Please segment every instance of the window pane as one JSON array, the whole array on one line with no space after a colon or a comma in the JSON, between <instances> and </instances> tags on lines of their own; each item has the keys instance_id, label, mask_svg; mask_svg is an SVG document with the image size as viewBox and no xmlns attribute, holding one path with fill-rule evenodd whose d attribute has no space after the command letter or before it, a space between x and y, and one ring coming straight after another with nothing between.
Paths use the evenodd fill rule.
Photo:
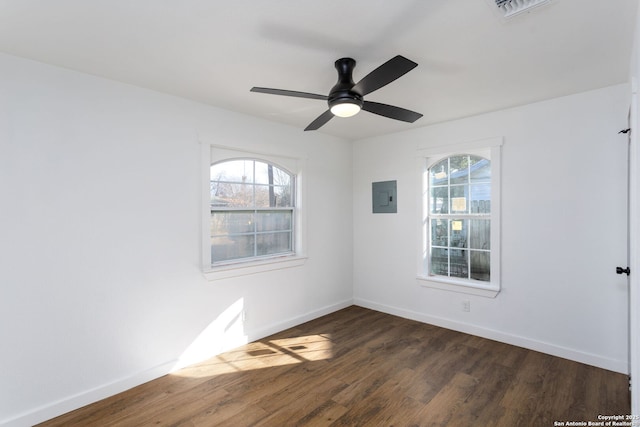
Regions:
<instances>
[{"instance_id":1,"label":"window pane","mask_svg":"<svg viewBox=\"0 0 640 427\"><path fill-rule=\"evenodd\" d=\"M448 276L449 269L448 266L448 249L437 248L433 248L431 252L430 268L432 274L439 275Z\"/></svg>"},{"instance_id":2,"label":"window pane","mask_svg":"<svg viewBox=\"0 0 640 427\"><path fill-rule=\"evenodd\" d=\"M431 219L431 246L441 246L448 247L448 220L436 219Z\"/></svg>"},{"instance_id":3,"label":"window pane","mask_svg":"<svg viewBox=\"0 0 640 427\"><path fill-rule=\"evenodd\" d=\"M454 156L450 157L450 184L467 184L469 179L468 175L469 171L469 156L465 155L458 156Z\"/></svg>"},{"instance_id":4,"label":"window pane","mask_svg":"<svg viewBox=\"0 0 640 427\"><path fill-rule=\"evenodd\" d=\"M490 182L491 178L491 164L489 160L476 156L470 156L471 161L470 172L471 170L470 180L472 183L477 182Z\"/></svg>"},{"instance_id":5,"label":"window pane","mask_svg":"<svg viewBox=\"0 0 640 427\"><path fill-rule=\"evenodd\" d=\"M458 248L467 248L468 232L467 234L468 226L468 220L458 219L452 219L450 222L450 226L451 230L450 235L451 243L451 247Z\"/></svg>"},{"instance_id":6,"label":"window pane","mask_svg":"<svg viewBox=\"0 0 640 427\"><path fill-rule=\"evenodd\" d=\"M470 221L470 227L471 229L469 239L469 247L473 249L479 249L490 250L490 220L475 219Z\"/></svg>"},{"instance_id":7,"label":"window pane","mask_svg":"<svg viewBox=\"0 0 640 427\"><path fill-rule=\"evenodd\" d=\"M449 169L448 164L448 159L445 159L432 166L429 170L429 183L430 187L437 185L448 185L448 173Z\"/></svg>"},{"instance_id":8,"label":"window pane","mask_svg":"<svg viewBox=\"0 0 640 427\"><path fill-rule=\"evenodd\" d=\"M268 255L289 252L292 250L291 243L291 232L279 232L275 233L258 234L256 237L257 239L257 255Z\"/></svg>"},{"instance_id":9,"label":"window pane","mask_svg":"<svg viewBox=\"0 0 640 427\"><path fill-rule=\"evenodd\" d=\"M256 161L255 182L259 184L274 185L280 185L289 186L291 183L291 175L282 169L264 162Z\"/></svg>"},{"instance_id":10,"label":"window pane","mask_svg":"<svg viewBox=\"0 0 640 427\"><path fill-rule=\"evenodd\" d=\"M292 187L261 185L255 185L256 193L256 207L292 207Z\"/></svg>"},{"instance_id":11,"label":"window pane","mask_svg":"<svg viewBox=\"0 0 640 427\"><path fill-rule=\"evenodd\" d=\"M491 196L491 183L484 183L482 184L477 184L471 185L471 213L490 213L491 203L490 204Z\"/></svg>"},{"instance_id":12,"label":"window pane","mask_svg":"<svg viewBox=\"0 0 640 427\"><path fill-rule=\"evenodd\" d=\"M293 202L292 187L290 184L285 186L275 186L273 190L275 198L275 203L272 205L275 207L293 207Z\"/></svg>"},{"instance_id":13,"label":"window pane","mask_svg":"<svg viewBox=\"0 0 640 427\"><path fill-rule=\"evenodd\" d=\"M211 237L211 263L251 257L254 257L254 249L255 235L243 235L239 236L229 236Z\"/></svg>"},{"instance_id":14,"label":"window pane","mask_svg":"<svg viewBox=\"0 0 640 427\"><path fill-rule=\"evenodd\" d=\"M292 212L288 211L273 211L269 212L259 211L256 217L256 229L258 232L271 231L290 231L292 223Z\"/></svg>"},{"instance_id":15,"label":"window pane","mask_svg":"<svg viewBox=\"0 0 640 427\"><path fill-rule=\"evenodd\" d=\"M254 231L254 217L252 212L211 212L211 236L247 233Z\"/></svg>"},{"instance_id":16,"label":"window pane","mask_svg":"<svg viewBox=\"0 0 640 427\"><path fill-rule=\"evenodd\" d=\"M255 199L256 207L260 208L267 207L272 207L271 201L274 196L272 193L273 189L274 188L267 185L255 185Z\"/></svg>"},{"instance_id":17,"label":"window pane","mask_svg":"<svg viewBox=\"0 0 640 427\"><path fill-rule=\"evenodd\" d=\"M253 183L253 160L233 160L212 165L210 171L211 181L222 181L240 183Z\"/></svg>"},{"instance_id":18,"label":"window pane","mask_svg":"<svg viewBox=\"0 0 640 427\"><path fill-rule=\"evenodd\" d=\"M256 169L256 176L255 183L266 184L273 183L273 166L269 165L266 163L257 161L255 165Z\"/></svg>"},{"instance_id":19,"label":"window pane","mask_svg":"<svg viewBox=\"0 0 640 427\"><path fill-rule=\"evenodd\" d=\"M211 207L235 207L242 208L253 207L253 184L225 183L215 183L211 182Z\"/></svg>"},{"instance_id":20,"label":"window pane","mask_svg":"<svg viewBox=\"0 0 640 427\"><path fill-rule=\"evenodd\" d=\"M273 169L273 179L274 177L273 183L274 185L287 186L291 186L292 182L291 174L279 168L274 166Z\"/></svg>"},{"instance_id":21,"label":"window pane","mask_svg":"<svg viewBox=\"0 0 640 427\"><path fill-rule=\"evenodd\" d=\"M451 249L450 254L450 277L468 278L468 252L470 251L459 249Z\"/></svg>"},{"instance_id":22,"label":"window pane","mask_svg":"<svg viewBox=\"0 0 640 427\"><path fill-rule=\"evenodd\" d=\"M471 251L471 278L476 280L485 281L490 281L490 253L488 252Z\"/></svg>"},{"instance_id":23,"label":"window pane","mask_svg":"<svg viewBox=\"0 0 640 427\"><path fill-rule=\"evenodd\" d=\"M468 213L468 185L459 185L450 187L451 197L451 204L450 213Z\"/></svg>"},{"instance_id":24,"label":"window pane","mask_svg":"<svg viewBox=\"0 0 640 427\"><path fill-rule=\"evenodd\" d=\"M448 187L436 187L430 189L431 201L430 205L430 209L431 213L448 213L449 201L448 191Z\"/></svg>"}]
</instances>

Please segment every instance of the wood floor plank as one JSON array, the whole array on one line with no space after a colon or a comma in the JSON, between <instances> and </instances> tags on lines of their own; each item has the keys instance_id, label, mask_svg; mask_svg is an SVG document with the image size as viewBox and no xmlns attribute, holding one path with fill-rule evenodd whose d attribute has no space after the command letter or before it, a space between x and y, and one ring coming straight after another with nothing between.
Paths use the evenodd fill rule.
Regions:
<instances>
[{"instance_id":1,"label":"wood floor plank","mask_svg":"<svg viewBox=\"0 0 640 427\"><path fill-rule=\"evenodd\" d=\"M314 410L298 420L294 425L312 427L325 427L333 425L335 421L345 414L349 409L346 407L338 404L332 400L328 400L321 405L315 408Z\"/></svg>"},{"instance_id":2,"label":"wood floor plank","mask_svg":"<svg viewBox=\"0 0 640 427\"><path fill-rule=\"evenodd\" d=\"M501 404L509 410L526 414L531 414L535 412L541 397L540 392L544 377L547 372L552 359L545 355L535 352L529 352L516 372L514 379L501 400Z\"/></svg>"},{"instance_id":3,"label":"wood floor plank","mask_svg":"<svg viewBox=\"0 0 640 427\"><path fill-rule=\"evenodd\" d=\"M157 406L163 405L174 396L193 389L197 385L204 383L206 379L193 381L189 379L175 376L164 376L156 380L141 385L102 401L102 405L90 405L80 410L71 412L49 421L45 424L52 426L81 425L91 426L117 425L120 421L129 417L138 412L145 412L152 413Z\"/></svg>"},{"instance_id":4,"label":"wood floor plank","mask_svg":"<svg viewBox=\"0 0 640 427\"><path fill-rule=\"evenodd\" d=\"M367 400L371 406L376 406L381 409L374 414L372 412L369 419L365 420L366 425L378 426L381 425L410 425L410 419L417 415L424 405L412 398L406 395L406 388L413 380L415 373L412 369L406 368L398 371L376 390L370 396ZM357 411L353 413L357 416Z\"/></svg>"},{"instance_id":5,"label":"wood floor plank","mask_svg":"<svg viewBox=\"0 0 640 427\"><path fill-rule=\"evenodd\" d=\"M209 427L213 426L220 427L228 427L251 426L268 416L269 414L261 408L256 405L245 404L241 411L236 411L233 415L228 417L220 415L214 412L201 414L197 415L192 426L199 427ZM176 425L182 427L191 427L191 425L186 422L184 422Z\"/></svg>"},{"instance_id":6,"label":"wood floor plank","mask_svg":"<svg viewBox=\"0 0 640 427\"><path fill-rule=\"evenodd\" d=\"M477 379L465 373L459 372L454 375L450 382L445 385L428 404L423 407L414 423L427 421L431 425L448 425L450 420L460 412L464 410L464 406L479 383Z\"/></svg>"},{"instance_id":7,"label":"wood floor plank","mask_svg":"<svg viewBox=\"0 0 640 427\"><path fill-rule=\"evenodd\" d=\"M502 416L505 411L504 407L500 406L500 401L505 393L513 375L514 370L492 360L488 360L481 367L477 367L464 372L477 380L477 385L473 392L473 398L466 400L461 410L454 413L448 423L455 426L493 425L496 419Z\"/></svg>"},{"instance_id":8,"label":"wood floor plank","mask_svg":"<svg viewBox=\"0 0 640 427\"><path fill-rule=\"evenodd\" d=\"M383 363L371 363L362 367L354 369L346 375L341 377L348 386L342 391L332 398L341 405L352 405L367 398L387 381L392 378L395 373L402 369L401 365L395 364L393 359L382 357L376 357L376 360Z\"/></svg>"},{"instance_id":9,"label":"wood floor plank","mask_svg":"<svg viewBox=\"0 0 640 427\"><path fill-rule=\"evenodd\" d=\"M333 378L328 378L320 382L310 382L306 384L296 384L291 390L271 396L268 399L255 403L272 414L254 425L257 427L264 426L282 426L295 425L300 418L305 419L308 414L312 414L326 407L332 396L344 389L345 384L338 380Z\"/></svg>"},{"instance_id":10,"label":"wood floor plank","mask_svg":"<svg viewBox=\"0 0 640 427\"><path fill-rule=\"evenodd\" d=\"M358 307L353 306L262 339L41 424L45 426L135 426L158 425L191 427L214 426L445 426L449 427L484 426L553 426L553 421L596 420L597 414L629 414L630 398L626 376L575 362Z\"/></svg>"}]
</instances>

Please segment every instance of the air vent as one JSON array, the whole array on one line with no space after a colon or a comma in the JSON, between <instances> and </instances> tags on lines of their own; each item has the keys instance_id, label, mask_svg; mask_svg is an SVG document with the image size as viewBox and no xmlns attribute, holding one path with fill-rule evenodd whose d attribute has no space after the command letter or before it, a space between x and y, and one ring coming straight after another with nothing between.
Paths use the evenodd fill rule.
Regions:
<instances>
[{"instance_id":1,"label":"air vent","mask_svg":"<svg viewBox=\"0 0 640 427\"><path fill-rule=\"evenodd\" d=\"M505 18L508 18L549 2L551 0L495 0L495 2L498 7L502 12Z\"/></svg>"}]
</instances>

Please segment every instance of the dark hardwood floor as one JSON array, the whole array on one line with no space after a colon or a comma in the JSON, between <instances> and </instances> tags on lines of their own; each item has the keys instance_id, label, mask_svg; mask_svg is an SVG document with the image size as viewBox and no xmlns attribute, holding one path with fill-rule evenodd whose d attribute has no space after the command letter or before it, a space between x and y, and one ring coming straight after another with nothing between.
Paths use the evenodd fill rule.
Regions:
<instances>
[{"instance_id":1,"label":"dark hardwood floor","mask_svg":"<svg viewBox=\"0 0 640 427\"><path fill-rule=\"evenodd\" d=\"M575 362L358 307L353 306L226 353L46 422L40 426L143 426L147 425L206 426L512 426L554 426L555 421L598 421L598 415L623 415L631 412L627 376Z\"/></svg>"}]
</instances>

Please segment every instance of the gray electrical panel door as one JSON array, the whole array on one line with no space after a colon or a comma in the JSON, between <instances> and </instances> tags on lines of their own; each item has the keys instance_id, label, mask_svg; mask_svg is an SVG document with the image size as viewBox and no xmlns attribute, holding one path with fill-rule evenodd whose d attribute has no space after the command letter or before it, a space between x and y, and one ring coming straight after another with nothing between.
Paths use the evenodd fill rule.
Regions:
<instances>
[{"instance_id":1,"label":"gray electrical panel door","mask_svg":"<svg viewBox=\"0 0 640 427\"><path fill-rule=\"evenodd\" d=\"M397 185L395 180L393 181L376 182L372 183L372 213L397 213Z\"/></svg>"}]
</instances>

